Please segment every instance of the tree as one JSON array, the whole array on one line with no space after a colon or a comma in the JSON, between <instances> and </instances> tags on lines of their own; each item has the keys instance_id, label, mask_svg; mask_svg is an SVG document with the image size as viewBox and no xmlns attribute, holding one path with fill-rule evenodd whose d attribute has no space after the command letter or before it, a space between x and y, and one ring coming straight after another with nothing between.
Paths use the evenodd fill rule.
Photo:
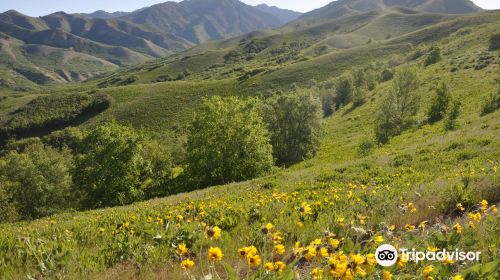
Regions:
<instances>
[{"instance_id":1,"label":"tree","mask_svg":"<svg viewBox=\"0 0 500 280\"><path fill-rule=\"evenodd\" d=\"M265 118L271 134L271 143L273 147L273 152L278 164L292 164L314 155L319 146L319 142L321 118L321 103L318 98L309 93L296 93L292 94L275 96L267 101L268 108Z\"/></svg>"},{"instance_id":2,"label":"tree","mask_svg":"<svg viewBox=\"0 0 500 280\"><path fill-rule=\"evenodd\" d=\"M352 81L347 77L341 77L338 81L336 85L336 93L337 97L336 104L338 108L342 106L346 105L351 102L352 95L353 89Z\"/></svg>"},{"instance_id":3,"label":"tree","mask_svg":"<svg viewBox=\"0 0 500 280\"><path fill-rule=\"evenodd\" d=\"M416 114L419 107L419 99L416 90L418 86L418 79L414 69L410 68L404 68L397 72L393 80L392 88L388 95L383 99L379 109L379 115L377 116L375 129L376 137L379 143L384 143L388 142L390 138L399 134L413 123L413 118Z\"/></svg>"},{"instance_id":4,"label":"tree","mask_svg":"<svg viewBox=\"0 0 500 280\"><path fill-rule=\"evenodd\" d=\"M489 45L489 50L492 51L500 50L500 33L498 33L490 36Z\"/></svg>"},{"instance_id":5,"label":"tree","mask_svg":"<svg viewBox=\"0 0 500 280\"><path fill-rule=\"evenodd\" d=\"M188 132L187 151L188 173L201 187L251 179L267 172L273 167L272 147L270 143L269 134L257 109L255 100L242 100L235 97L214 97L205 100L201 109L192 122Z\"/></svg>"},{"instance_id":6,"label":"tree","mask_svg":"<svg viewBox=\"0 0 500 280\"><path fill-rule=\"evenodd\" d=\"M81 199L81 206L86 209L127 204L142 199L146 187L148 170L147 165L142 155L144 138L131 128L113 122L96 128L83 138L79 146L75 167L73 171L74 191Z\"/></svg>"},{"instance_id":7,"label":"tree","mask_svg":"<svg viewBox=\"0 0 500 280\"><path fill-rule=\"evenodd\" d=\"M71 180L69 171L72 165L72 157L68 149L64 149L61 151L45 146L40 141L32 143L25 147L22 152L14 151L10 151L4 158L0 160L0 192L4 192L3 199L11 204L0 211L4 211L18 214L20 219L31 219L38 218L60 212L70 207L69 203Z\"/></svg>"},{"instance_id":8,"label":"tree","mask_svg":"<svg viewBox=\"0 0 500 280\"><path fill-rule=\"evenodd\" d=\"M448 89L445 83L441 83L435 90L436 95L434 97L431 102L431 105L428 110L427 115L428 120L431 124L441 120L446 116L451 99Z\"/></svg>"}]
</instances>

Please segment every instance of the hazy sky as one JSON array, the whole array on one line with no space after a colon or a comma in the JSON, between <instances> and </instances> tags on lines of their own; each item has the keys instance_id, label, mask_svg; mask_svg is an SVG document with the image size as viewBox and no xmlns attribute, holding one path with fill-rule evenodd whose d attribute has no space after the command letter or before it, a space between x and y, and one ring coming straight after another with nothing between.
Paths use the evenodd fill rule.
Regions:
<instances>
[{"instance_id":1,"label":"hazy sky","mask_svg":"<svg viewBox=\"0 0 500 280\"><path fill-rule=\"evenodd\" d=\"M25 14L33 16L40 16L49 14L58 11L63 11L69 13L84 12L88 13L97 10L104 10L109 12L116 11L129 11L159 3L165 2L167 0L0 0L0 12L14 9ZM328 4L332 0L241 0L249 5L255 5L263 3L293 10L304 12L318 8ZM480 7L487 9L500 9L500 0L472 0Z\"/></svg>"}]
</instances>

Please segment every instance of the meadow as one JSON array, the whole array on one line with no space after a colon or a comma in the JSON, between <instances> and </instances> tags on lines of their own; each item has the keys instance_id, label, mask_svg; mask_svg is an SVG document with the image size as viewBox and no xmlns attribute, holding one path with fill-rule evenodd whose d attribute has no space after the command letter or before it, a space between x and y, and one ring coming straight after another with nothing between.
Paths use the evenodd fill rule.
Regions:
<instances>
[{"instance_id":1,"label":"meadow","mask_svg":"<svg viewBox=\"0 0 500 280\"><path fill-rule=\"evenodd\" d=\"M82 84L72 84L12 95L0 102L0 116L5 124L40 97L70 94L102 94L112 98L111 107L77 125L80 129L87 130L113 120L129 125L168 147L184 140L177 133L185 128L201 106L203 97L219 96L260 97L287 92L293 88L314 93L317 97L333 95L339 78L356 69L371 70L378 77L385 69L396 73L407 66L413 66L420 82L416 92L419 98L419 107L413 125L383 144L375 142L374 126L381 106L394 81L380 79L365 95L362 105L344 104L322 119L319 151L312 157L287 167L278 166L263 177L150 200L125 206L84 211L70 211L35 220L0 224L0 279L393 279L499 279L500 254L498 204L500 200L499 166L500 162L500 111L482 112L485 102L498 91L499 53L488 49L489 38L498 28L498 13L488 13L483 16L467 16L415 30L408 27L407 34L377 35L377 41L369 44L359 39L381 24L394 23L395 17L376 16L376 21L352 32L359 45L343 50L333 41L326 54L316 55L313 49L338 36L319 23L311 28L322 35L312 39L300 34L311 34L311 30L282 35L269 31L244 36L262 36L270 47L255 54L261 44L240 44L243 38L210 43L171 57L123 69ZM396 247L435 252L442 249L481 252L481 259L476 262L450 260L415 263L400 257L395 266L386 268L377 265L374 253L378 245L388 243ZM461 103L455 129L445 129L446 119L430 124L426 116L439 82L448 86L451 97ZM425 66L433 47L440 48L441 59ZM180 80L157 82L160 75L175 77L186 70L190 73ZM62 107L57 112L73 118L81 111ZM273 50L293 58L269 62ZM283 47L283 41L290 41L290 37L302 41L293 46ZM231 52L239 59L226 63L224 56ZM128 85L116 85L131 76L138 77ZM37 123L37 119L21 115L28 122ZM178 165L181 174L184 166Z\"/></svg>"}]
</instances>

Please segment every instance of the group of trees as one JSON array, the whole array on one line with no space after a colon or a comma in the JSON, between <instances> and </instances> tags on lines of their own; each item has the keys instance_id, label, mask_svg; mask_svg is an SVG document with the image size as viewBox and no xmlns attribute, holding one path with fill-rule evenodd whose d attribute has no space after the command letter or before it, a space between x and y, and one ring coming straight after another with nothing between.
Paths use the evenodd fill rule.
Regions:
<instances>
[{"instance_id":1,"label":"group of trees","mask_svg":"<svg viewBox=\"0 0 500 280\"><path fill-rule=\"evenodd\" d=\"M225 98L215 97L205 100L202 108L195 118L189 130L187 149L187 176L198 185L203 186L222 184L254 178L267 172L276 164L281 165L293 164L315 154L319 144L321 113L321 105L319 100L310 93L296 93L273 96L263 101L256 99L242 99L234 97Z\"/></svg>"},{"instance_id":2,"label":"group of trees","mask_svg":"<svg viewBox=\"0 0 500 280\"><path fill-rule=\"evenodd\" d=\"M420 85L416 68L405 67L399 70L394 77L391 88L385 98L381 101L378 114L375 123L375 135L378 143L384 144L388 142L391 138L400 134L405 130L413 126L416 122L415 117L421 105L420 97L417 90ZM444 128L447 130L455 129L460 112L461 102L457 99L453 99L446 84L441 82L434 90L434 95L431 99L430 105L426 112L427 122L433 124L444 119L445 121Z\"/></svg>"},{"instance_id":3,"label":"group of trees","mask_svg":"<svg viewBox=\"0 0 500 280\"><path fill-rule=\"evenodd\" d=\"M262 100L256 98L216 97L206 99L188 129L185 162L177 163L186 166L182 176L173 177L171 156L164 146L130 127L111 122L97 127L89 131L82 131L76 128L69 128L42 138L31 138L7 144L0 153L0 222L38 218L71 209L78 210L129 204L136 201L212 185L229 183L254 178L270 171L276 163L280 165L292 164L314 154L317 149L320 130L321 108L320 101L308 92L275 96Z\"/></svg>"}]
</instances>

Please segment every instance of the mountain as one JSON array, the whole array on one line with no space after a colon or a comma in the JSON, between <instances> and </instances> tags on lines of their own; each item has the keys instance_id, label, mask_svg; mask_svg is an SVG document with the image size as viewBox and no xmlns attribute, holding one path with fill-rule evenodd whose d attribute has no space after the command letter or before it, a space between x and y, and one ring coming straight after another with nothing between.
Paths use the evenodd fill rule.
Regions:
<instances>
[{"instance_id":1,"label":"mountain","mask_svg":"<svg viewBox=\"0 0 500 280\"><path fill-rule=\"evenodd\" d=\"M271 28L275 28L283 24L281 21L275 17L251 6L245 4L237 0L186 0L179 3L173 2L168 2L155 5L143 10L121 18L119 18L136 24L149 26L154 30L171 33L192 43L196 44L211 40L215 40L222 39L261 29Z\"/></svg>"},{"instance_id":2,"label":"mountain","mask_svg":"<svg viewBox=\"0 0 500 280\"><path fill-rule=\"evenodd\" d=\"M236 0L186 0L180 3L168 2L148 7L129 13L110 13L99 11L89 14L68 14L60 12L37 18L27 16L13 10L0 14L0 32L9 38L3 40L1 52L11 54L10 47L15 46L19 50L35 45L40 49L50 49L52 53L74 53L81 58L91 59L94 63L87 63L85 73L61 74L71 72L62 65L56 59L54 67L45 67L48 65L39 65L37 59L23 59L29 54L22 50L15 56L9 55L0 61L0 66L5 69L7 84L11 84L23 76L27 83L43 83L80 80L102 73L103 67L102 62L106 62L106 68L127 66L180 51L206 41L223 39L261 29L275 28L284 24L281 20L270 14ZM22 73L30 73L27 77ZM92 72L92 65L96 66Z\"/></svg>"},{"instance_id":3,"label":"mountain","mask_svg":"<svg viewBox=\"0 0 500 280\"><path fill-rule=\"evenodd\" d=\"M265 4L261 4L256 6L254 6L258 9L269 14L273 15L280 20L283 24L287 23L296 19L302 15L302 13L291 10L286 9L282 9L275 6L269 6Z\"/></svg>"},{"instance_id":4,"label":"mountain","mask_svg":"<svg viewBox=\"0 0 500 280\"><path fill-rule=\"evenodd\" d=\"M84 18L91 19L110 19L119 17L124 16L130 14L130 12L115 12L111 13L101 10L99 10L92 13L82 13L76 14L74 15L80 16Z\"/></svg>"},{"instance_id":5,"label":"mountain","mask_svg":"<svg viewBox=\"0 0 500 280\"><path fill-rule=\"evenodd\" d=\"M386 9L392 7L402 7L409 8L416 11L431 13L456 14L466 14L481 11L481 9L472 2L468 0L337 0L323 7L304 14L301 19L333 18L348 15L357 14L369 11Z\"/></svg>"}]
</instances>

